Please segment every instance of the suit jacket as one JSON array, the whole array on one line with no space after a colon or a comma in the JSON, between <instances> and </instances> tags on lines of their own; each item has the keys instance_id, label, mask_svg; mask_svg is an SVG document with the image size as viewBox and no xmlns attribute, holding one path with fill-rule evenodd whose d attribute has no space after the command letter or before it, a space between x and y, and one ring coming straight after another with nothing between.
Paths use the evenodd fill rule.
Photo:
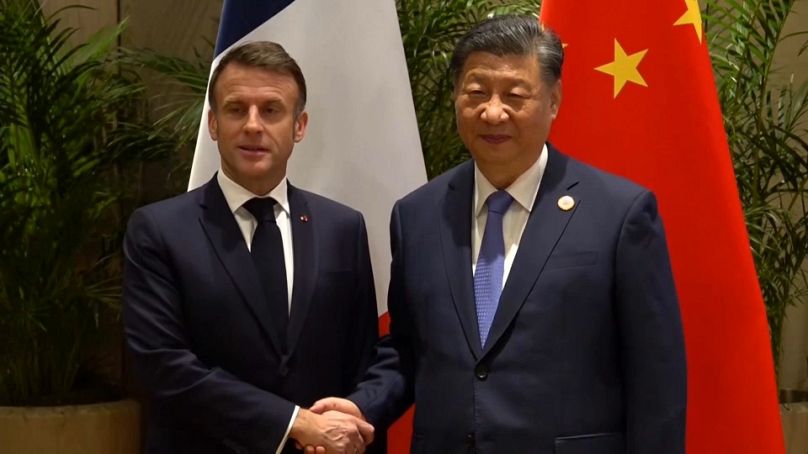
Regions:
<instances>
[{"instance_id":1,"label":"suit jacket","mask_svg":"<svg viewBox=\"0 0 808 454\"><path fill-rule=\"evenodd\" d=\"M471 254L473 163L467 161L400 200L393 209L391 228L393 258L389 302L391 337L385 340L386 355L380 358L352 397L372 423L386 425L414 400L416 405L412 445L413 453L506 452L557 453L683 453L686 394L685 357L679 311L662 224L653 195L639 186L566 157L550 146L547 166L484 347L480 346L474 299ZM574 208L564 211L557 200L567 194L575 200Z\"/></svg>"},{"instance_id":2,"label":"suit jacket","mask_svg":"<svg viewBox=\"0 0 808 454\"><path fill-rule=\"evenodd\" d=\"M133 368L152 397L146 448L149 453L205 453L238 452L274 453L286 432L295 405L308 406L321 397L347 394L355 385L368 364L377 336L377 313L365 225L360 213L337 203L289 185L294 261L294 279L287 337L288 353L283 355L278 347L281 334L274 331L258 274L239 228L215 178L199 189L139 209L131 216L125 240L124 320L126 340L133 355Z\"/></svg>"}]
</instances>

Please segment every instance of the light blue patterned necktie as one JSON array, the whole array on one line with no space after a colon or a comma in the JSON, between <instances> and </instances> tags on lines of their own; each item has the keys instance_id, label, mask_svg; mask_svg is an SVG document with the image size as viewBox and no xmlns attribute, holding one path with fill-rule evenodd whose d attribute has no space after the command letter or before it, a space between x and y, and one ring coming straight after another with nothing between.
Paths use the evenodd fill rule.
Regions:
<instances>
[{"instance_id":1,"label":"light blue patterned necktie","mask_svg":"<svg viewBox=\"0 0 808 454\"><path fill-rule=\"evenodd\" d=\"M495 314L497 309L503 285L504 259L503 216L514 199L504 189L491 194L486 201L488 211L486 223L474 275L474 290L477 316L481 345L484 346Z\"/></svg>"}]
</instances>

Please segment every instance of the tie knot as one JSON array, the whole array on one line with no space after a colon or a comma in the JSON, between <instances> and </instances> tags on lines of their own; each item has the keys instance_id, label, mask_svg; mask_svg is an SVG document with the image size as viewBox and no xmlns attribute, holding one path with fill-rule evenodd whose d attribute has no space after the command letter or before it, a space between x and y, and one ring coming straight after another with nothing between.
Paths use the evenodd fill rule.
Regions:
<instances>
[{"instance_id":1,"label":"tie knot","mask_svg":"<svg viewBox=\"0 0 808 454\"><path fill-rule=\"evenodd\" d=\"M248 210L259 222L270 222L275 223L274 205L278 202L271 197L261 198L256 197L249 200L243 204L244 208Z\"/></svg>"},{"instance_id":2,"label":"tie knot","mask_svg":"<svg viewBox=\"0 0 808 454\"><path fill-rule=\"evenodd\" d=\"M509 207L513 200L513 199L509 193L503 190L500 190L493 193L487 198L486 203L489 213L493 212L501 215L505 213Z\"/></svg>"}]
</instances>

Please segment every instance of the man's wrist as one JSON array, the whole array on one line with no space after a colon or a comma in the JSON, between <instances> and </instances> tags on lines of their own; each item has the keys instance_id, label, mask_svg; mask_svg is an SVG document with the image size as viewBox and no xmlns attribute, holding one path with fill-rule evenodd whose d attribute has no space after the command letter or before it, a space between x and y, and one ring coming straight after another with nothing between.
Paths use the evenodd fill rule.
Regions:
<instances>
[{"instance_id":1,"label":"man's wrist","mask_svg":"<svg viewBox=\"0 0 808 454\"><path fill-rule=\"evenodd\" d=\"M291 436L291 430L294 423L301 408L296 405L287 425L286 431L284 433L282 440L278 446L276 450L276 454L280 454L287 442Z\"/></svg>"},{"instance_id":2,"label":"man's wrist","mask_svg":"<svg viewBox=\"0 0 808 454\"><path fill-rule=\"evenodd\" d=\"M300 408L293 422L288 436L293 439L298 440L302 437L304 437L306 433L310 433L311 429L314 424L313 419L314 414L310 411L304 408Z\"/></svg>"}]
</instances>

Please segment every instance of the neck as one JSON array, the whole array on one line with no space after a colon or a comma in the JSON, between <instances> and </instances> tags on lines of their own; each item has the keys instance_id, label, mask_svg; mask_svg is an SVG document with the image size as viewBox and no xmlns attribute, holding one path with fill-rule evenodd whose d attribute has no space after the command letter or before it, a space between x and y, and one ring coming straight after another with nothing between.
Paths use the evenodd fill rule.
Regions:
<instances>
[{"instance_id":1,"label":"neck","mask_svg":"<svg viewBox=\"0 0 808 454\"><path fill-rule=\"evenodd\" d=\"M512 184L533 165L534 161L525 165L515 166L513 162L503 166L481 165L481 163L477 162L477 166L485 178L498 190L503 190L507 188Z\"/></svg>"},{"instance_id":2,"label":"neck","mask_svg":"<svg viewBox=\"0 0 808 454\"><path fill-rule=\"evenodd\" d=\"M255 195L260 196L267 194L277 187L285 177L284 172L277 175L268 175L262 178L241 178L235 177L229 172L226 169L222 168L223 173L234 182Z\"/></svg>"}]
</instances>

